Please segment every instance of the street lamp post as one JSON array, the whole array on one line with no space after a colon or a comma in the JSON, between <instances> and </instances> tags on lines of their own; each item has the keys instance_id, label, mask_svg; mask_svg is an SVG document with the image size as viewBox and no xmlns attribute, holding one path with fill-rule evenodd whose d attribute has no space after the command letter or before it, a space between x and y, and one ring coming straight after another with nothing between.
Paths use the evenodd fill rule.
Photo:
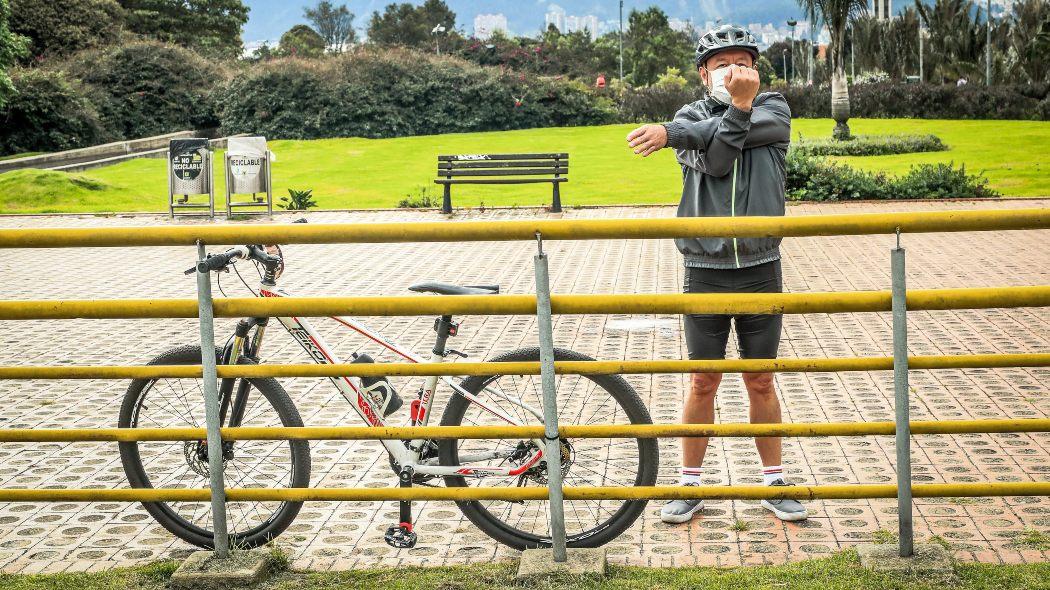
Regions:
<instances>
[{"instance_id":1,"label":"street lamp post","mask_svg":"<svg viewBox=\"0 0 1050 590\"><path fill-rule=\"evenodd\" d=\"M918 63L919 67L919 81L921 84L924 80L924 39L922 21L919 19L918 26L918 55L919 59Z\"/></svg>"},{"instance_id":2,"label":"street lamp post","mask_svg":"<svg viewBox=\"0 0 1050 590\"><path fill-rule=\"evenodd\" d=\"M623 71L623 0L619 0L619 39L618 37L619 44L619 77L622 89L624 76Z\"/></svg>"},{"instance_id":3,"label":"street lamp post","mask_svg":"<svg viewBox=\"0 0 1050 590\"><path fill-rule=\"evenodd\" d=\"M991 29L991 0L986 0L986 85L991 86L992 67L991 65L992 51L991 38L992 40Z\"/></svg>"},{"instance_id":4,"label":"street lamp post","mask_svg":"<svg viewBox=\"0 0 1050 590\"><path fill-rule=\"evenodd\" d=\"M435 37L435 50L437 55L440 55L439 39L439 35L447 30L442 24L438 24L432 29L432 33Z\"/></svg>"},{"instance_id":5,"label":"street lamp post","mask_svg":"<svg viewBox=\"0 0 1050 590\"><path fill-rule=\"evenodd\" d=\"M789 84L793 83L794 81L796 71L795 62L795 28L797 24L797 20L793 19L790 19L785 22L791 29L791 53L792 57L791 62L791 76L789 80Z\"/></svg>"},{"instance_id":6,"label":"street lamp post","mask_svg":"<svg viewBox=\"0 0 1050 590\"><path fill-rule=\"evenodd\" d=\"M786 53L787 55L787 50L785 47L782 51L783 74L786 81L789 81L788 73L787 58Z\"/></svg>"}]
</instances>

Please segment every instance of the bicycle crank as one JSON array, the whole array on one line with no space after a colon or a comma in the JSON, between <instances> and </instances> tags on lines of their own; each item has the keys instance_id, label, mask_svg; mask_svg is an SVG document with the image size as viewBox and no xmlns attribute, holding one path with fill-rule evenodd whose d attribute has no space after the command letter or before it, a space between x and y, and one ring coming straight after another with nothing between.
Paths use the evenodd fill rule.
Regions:
<instances>
[{"instance_id":1,"label":"bicycle crank","mask_svg":"<svg viewBox=\"0 0 1050 590\"><path fill-rule=\"evenodd\" d=\"M417 535L413 530L411 507L411 501L399 501L399 523L389 526L384 535L385 542L390 546L396 548L411 548L415 546L417 541ZM410 467L404 467L399 474L399 486L404 489L412 486L414 470Z\"/></svg>"}]
</instances>

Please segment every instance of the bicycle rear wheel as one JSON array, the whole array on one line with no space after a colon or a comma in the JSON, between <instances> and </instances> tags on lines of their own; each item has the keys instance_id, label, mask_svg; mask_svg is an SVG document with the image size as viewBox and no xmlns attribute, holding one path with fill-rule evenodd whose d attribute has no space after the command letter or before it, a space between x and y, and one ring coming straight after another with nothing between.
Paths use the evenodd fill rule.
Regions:
<instances>
[{"instance_id":1,"label":"bicycle rear wheel","mask_svg":"<svg viewBox=\"0 0 1050 590\"><path fill-rule=\"evenodd\" d=\"M654 439L562 439L562 472L565 486L650 486L655 484L658 467L658 446ZM646 407L632 387L620 376L557 375L556 383L559 424L650 424L651 419ZM460 509L477 527L499 542L518 549L550 546L549 527L550 520L549 503L545 500L524 502L486 501L456 502ZM596 547L612 541L632 525L644 509L647 501L605 500L568 500L564 502L567 543L573 547ZM470 376L460 384L467 391L527 425L540 425L542 420L513 403L485 392L485 388L494 388L539 410L542 406L542 390L539 375ZM442 465L461 466L461 457L497 453L507 458L487 461L486 465L517 466L536 448L532 441L487 439L483 440L464 439L439 441L439 456ZM487 487L546 486L546 464L541 462L520 476L470 478L458 475L444 477L447 487L483 486ZM454 394L443 413L441 425L507 425L504 421L458 394ZM539 361L539 348L527 348L505 353L490 360L495 362ZM555 360L585 361L594 359L569 350L555 349Z\"/></svg>"},{"instance_id":2,"label":"bicycle rear wheel","mask_svg":"<svg viewBox=\"0 0 1050 590\"><path fill-rule=\"evenodd\" d=\"M206 440L194 441L144 441L119 443L119 449L125 473L133 488L208 488L210 483ZM237 441L224 443L224 475L227 488L261 488L308 487L310 471L309 444L305 441ZM124 397L119 419L120 428L168 428L205 427L203 383L199 378L134 379ZM273 539L290 525L302 506L302 502L226 502L227 524L231 546L246 549L258 547ZM181 539L203 548L213 548L212 516L209 502L149 502L142 505L161 525ZM241 426L303 426L300 415L281 385L274 379L248 379L248 396ZM184 346L167 351L151 361L150 365L195 365L201 363L201 347ZM232 392L242 383L239 379ZM252 362L242 358L241 364Z\"/></svg>"}]
</instances>

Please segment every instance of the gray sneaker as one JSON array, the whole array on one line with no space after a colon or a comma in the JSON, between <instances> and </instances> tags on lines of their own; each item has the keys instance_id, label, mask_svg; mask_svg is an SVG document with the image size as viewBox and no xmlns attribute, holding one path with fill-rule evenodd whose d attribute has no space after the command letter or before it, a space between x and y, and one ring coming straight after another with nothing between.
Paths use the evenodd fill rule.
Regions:
<instances>
[{"instance_id":1,"label":"gray sneaker","mask_svg":"<svg viewBox=\"0 0 1050 590\"><path fill-rule=\"evenodd\" d=\"M808 516L806 508L799 502L793 499L782 499L780 500L761 500L761 506L774 513L776 517L783 521L787 521L792 522L806 520ZM769 485L773 486L790 486L795 485L785 482L782 478Z\"/></svg>"},{"instance_id":2,"label":"gray sneaker","mask_svg":"<svg viewBox=\"0 0 1050 590\"><path fill-rule=\"evenodd\" d=\"M660 515L662 522L673 524L683 523L691 520L694 515L703 510L703 499L688 499L686 500L678 499L670 501L662 507ZM700 484L690 483L683 485L695 487Z\"/></svg>"}]
</instances>

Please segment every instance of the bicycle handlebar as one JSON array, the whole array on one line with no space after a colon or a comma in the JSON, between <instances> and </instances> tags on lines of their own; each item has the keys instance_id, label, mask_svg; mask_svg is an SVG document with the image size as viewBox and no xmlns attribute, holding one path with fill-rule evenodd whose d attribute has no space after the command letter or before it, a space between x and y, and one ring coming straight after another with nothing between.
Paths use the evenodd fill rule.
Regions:
<instances>
[{"instance_id":1,"label":"bicycle handlebar","mask_svg":"<svg viewBox=\"0 0 1050 590\"><path fill-rule=\"evenodd\" d=\"M278 256L269 255L262 245L245 245L232 248L221 254L208 255L206 259L198 262L196 266L184 271L185 276L197 272L208 272L225 270L232 262L238 259L252 259L258 261L268 268L277 268L283 260Z\"/></svg>"}]
</instances>

